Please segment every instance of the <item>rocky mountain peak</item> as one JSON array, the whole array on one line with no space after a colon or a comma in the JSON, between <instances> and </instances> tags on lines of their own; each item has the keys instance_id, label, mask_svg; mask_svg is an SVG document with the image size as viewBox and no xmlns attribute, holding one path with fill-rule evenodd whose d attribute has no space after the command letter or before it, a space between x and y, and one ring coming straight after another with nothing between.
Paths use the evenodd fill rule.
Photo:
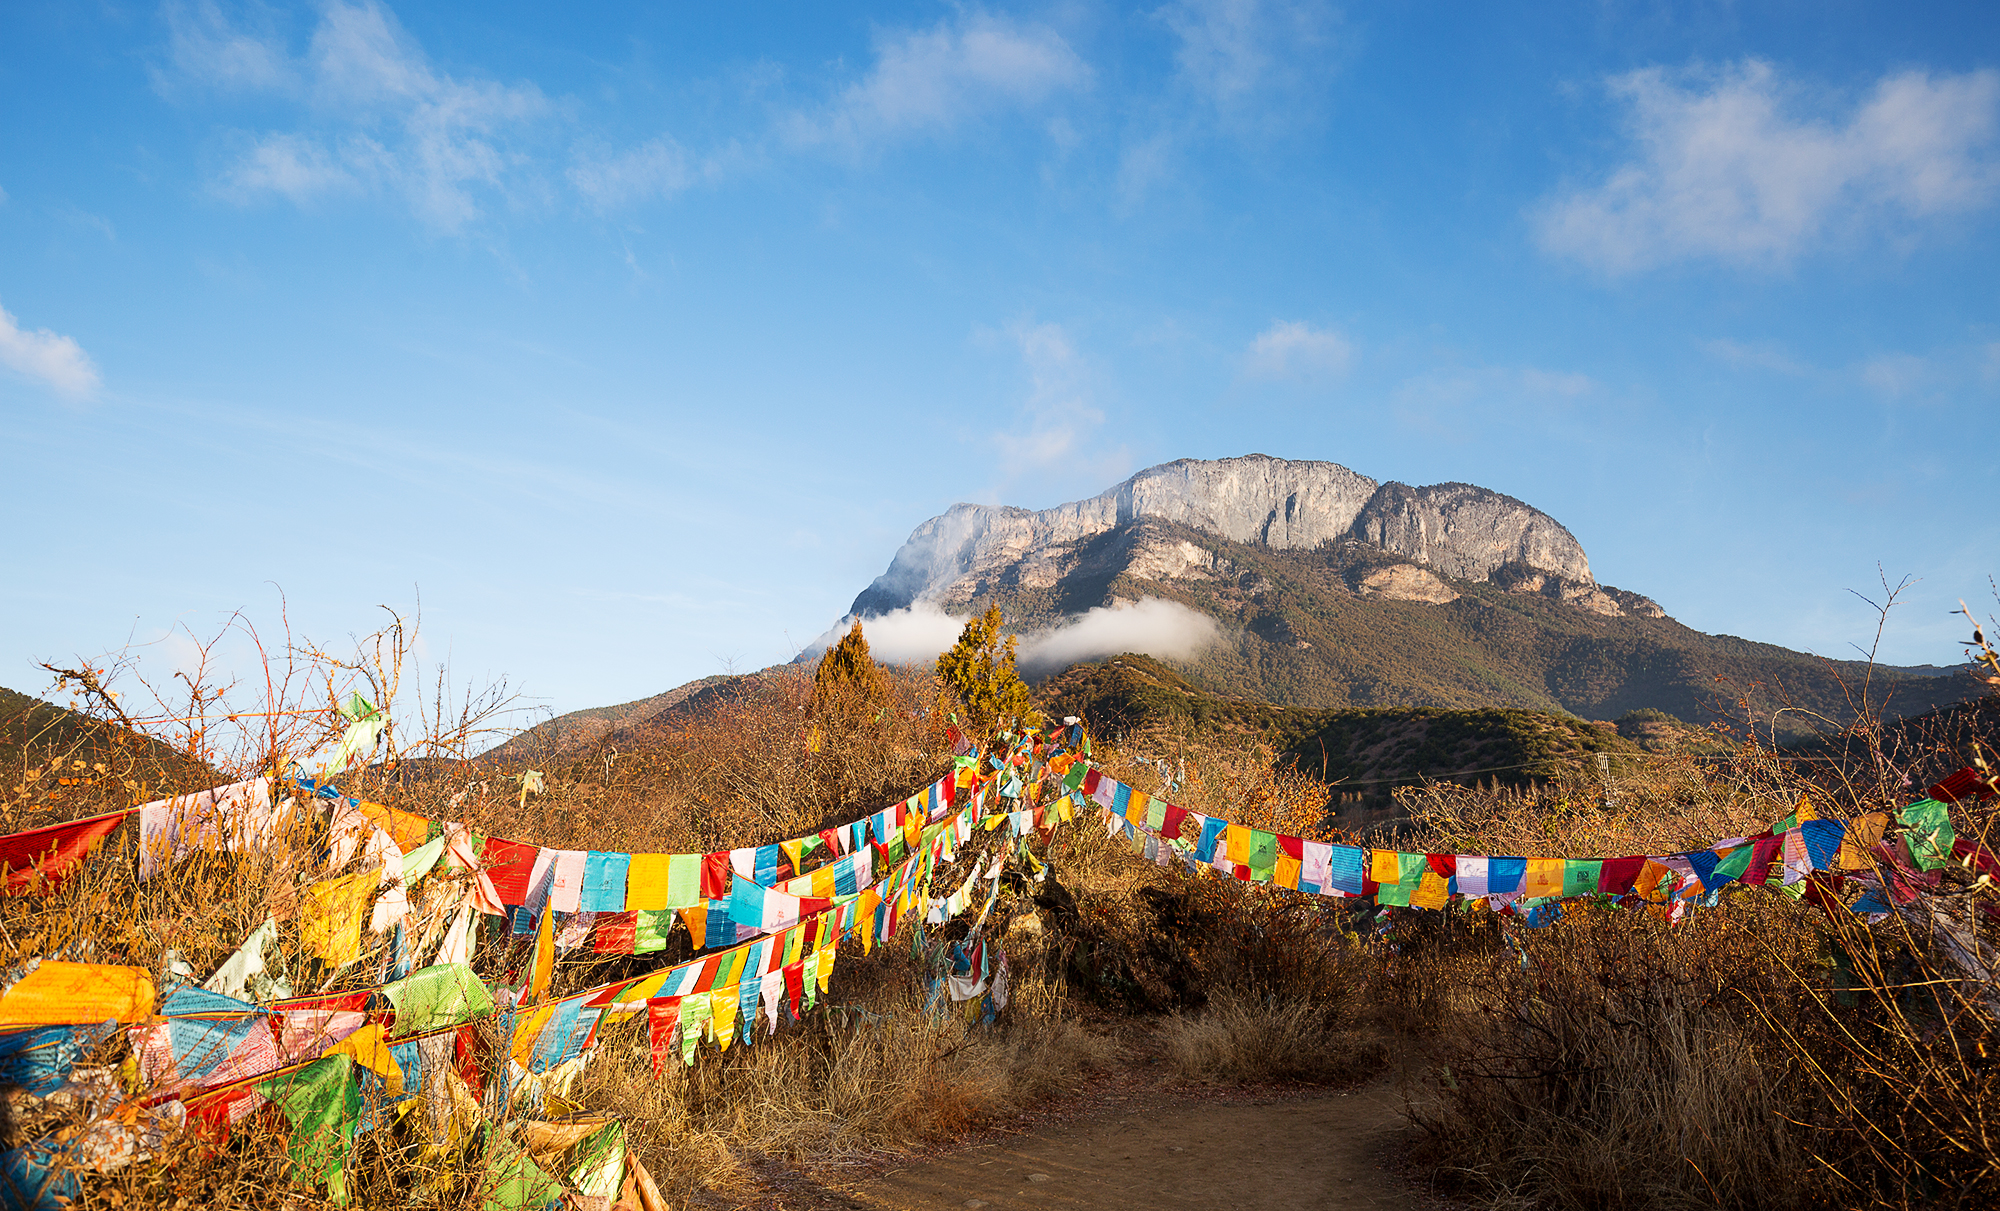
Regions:
<instances>
[{"instance_id":1,"label":"rocky mountain peak","mask_svg":"<svg viewBox=\"0 0 2000 1211\"><path fill-rule=\"evenodd\" d=\"M1421 487L1379 482L1332 462L1282 459L1254 454L1217 460L1183 459L1148 468L1096 497L1035 512L1015 507L959 504L917 527L881 576L857 597L851 610L858 615L879 614L923 601L949 605L969 600L992 585L1032 586L1055 582L1083 544L1115 529L1150 520L1168 522L1234 541L1281 549L1310 549L1335 540L1367 543L1437 576L1484 582L1499 573L1512 576L1539 575L1578 596L1597 589L1581 545L1558 521L1518 500L1474 485L1451 483ZM1449 599L1426 586L1425 599Z\"/></svg>"}]
</instances>

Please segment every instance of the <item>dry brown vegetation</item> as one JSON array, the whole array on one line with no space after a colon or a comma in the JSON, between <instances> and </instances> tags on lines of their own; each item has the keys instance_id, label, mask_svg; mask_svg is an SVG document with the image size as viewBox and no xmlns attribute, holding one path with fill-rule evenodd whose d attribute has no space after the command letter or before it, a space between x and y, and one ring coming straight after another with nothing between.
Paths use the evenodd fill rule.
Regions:
<instances>
[{"instance_id":1,"label":"dry brown vegetation","mask_svg":"<svg viewBox=\"0 0 2000 1211\"><path fill-rule=\"evenodd\" d=\"M1147 865L1087 813L1047 844L1048 881L1008 877L990 925L1012 959L1015 1001L992 1029L925 1009L926 964L909 936L840 958L829 1005L771 1037L653 1075L642 1019L605 1029L596 1059L550 1113L615 1114L673 1206L755 1202L769 1162L811 1171L847 1157L923 1146L1075 1092L1149 1041L1189 1083L1326 1082L1404 1073L1422 1168L1452 1192L1498 1207L1578 1208L1980 1206L2000 1193L1991 1128L1995 1009L1909 924L1842 922L1775 892L1745 892L1673 926L1638 911L1582 903L1540 931L1485 914L1357 911L1350 904ZM871 811L924 785L949 765L943 688L929 675L894 674L846 699L805 675L755 678L631 746L586 748L545 770L547 791L523 796L516 769L458 761L446 744L352 781L356 795L553 847L683 851L768 842ZM1807 785L1799 768L1748 748L1731 764L1665 761L1606 786L1580 774L1520 791L1433 785L1404 795L1400 848L1445 852L1604 855L1671 852L1758 830L1811 796L1826 815L1894 808L1884 775ZM0 900L0 966L34 954L157 968L169 949L204 974L298 890L316 824L301 818L295 838L261 855L198 855L134 891L129 829L55 895ZM1283 831L1323 836L1328 787L1276 764L1270 749L1153 731L1096 754L1109 773L1192 808ZM140 788L189 790L271 762L277 728L256 734L266 746L230 767L212 741L177 742L155 768L102 777L74 735L36 740L10 755L1 810L14 829L131 805ZM183 1135L154 1161L85 1181L83 1207L268 1206L281 1186L295 1207L313 1203L284 1177L283 1135L256 1119L222 1145ZM362 1205L454 1205L476 1193L477 1157L414 1159L401 1125L361 1138L353 1186ZM688 953L680 937L665 953L637 958L573 952L557 971L557 993L652 968ZM59 1108L10 1097L10 1144L61 1118ZM517 962L520 942L488 932L482 970ZM291 942L282 964L303 988L324 977ZM1956 900L1992 904L1991 886L1958 886ZM84 1064L116 1067L123 1043L111 1042ZM1984 836L1990 815L1961 819L1961 832ZM334 985L369 983L369 960Z\"/></svg>"}]
</instances>

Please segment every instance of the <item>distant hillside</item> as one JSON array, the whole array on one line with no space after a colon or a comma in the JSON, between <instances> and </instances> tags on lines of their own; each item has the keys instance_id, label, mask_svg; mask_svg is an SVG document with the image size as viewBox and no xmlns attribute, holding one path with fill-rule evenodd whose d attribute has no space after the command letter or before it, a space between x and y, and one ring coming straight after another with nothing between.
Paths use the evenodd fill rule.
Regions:
<instances>
[{"instance_id":1,"label":"distant hillside","mask_svg":"<svg viewBox=\"0 0 2000 1211\"><path fill-rule=\"evenodd\" d=\"M1046 710L1058 715L1078 715L1105 738L1169 743L1177 734L1188 733L1210 742L1233 737L1266 744L1309 774L1332 783L1340 815L1352 823L1373 823L1385 816L1394 789L1431 780L1476 780L1518 785L1594 769L1597 753L1613 758L1616 772L1657 744L1663 725L1649 720L1623 730L1557 713L1514 709L1369 708L1324 710L1279 706L1205 692L1171 668L1146 656L1130 655L1077 665L1043 682L1038 691Z\"/></svg>"},{"instance_id":2,"label":"distant hillside","mask_svg":"<svg viewBox=\"0 0 2000 1211\"><path fill-rule=\"evenodd\" d=\"M623 737L628 747L648 730L690 711L698 711L719 694L760 674L743 676L715 675L701 678L644 699L613 706L584 709L557 716L523 732L474 758L478 763L512 769L551 766L601 744L617 745Z\"/></svg>"},{"instance_id":3,"label":"distant hillside","mask_svg":"<svg viewBox=\"0 0 2000 1211\"><path fill-rule=\"evenodd\" d=\"M2000 695L1988 695L1889 722L1878 733L1854 732L1800 739L1786 745L1785 755L1828 770L1873 771L1878 754L1893 785L1884 788L1900 794L1902 773L1915 785L1927 785L1982 757L1991 764L2000 758Z\"/></svg>"},{"instance_id":4,"label":"distant hillside","mask_svg":"<svg viewBox=\"0 0 2000 1211\"><path fill-rule=\"evenodd\" d=\"M21 799L29 814L16 821L24 826L68 818L82 811L128 806L138 797L210 786L220 776L207 765L194 761L162 742L108 722L94 719L23 693L0 687L0 773L8 790L22 786Z\"/></svg>"},{"instance_id":5,"label":"distant hillside","mask_svg":"<svg viewBox=\"0 0 2000 1211\"><path fill-rule=\"evenodd\" d=\"M995 602L1023 629L1056 622L1092 607L1149 596L1180 603L1221 623L1222 640L1177 669L1191 685L1220 696L1323 709L1366 706L1511 707L1611 719L1638 708L1656 708L1691 723L1767 715L1787 702L1846 722L1854 714L1843 680L1858 689L1867 668L1856 661L1829 661L1770 644L1698 632L1658 612L1646 599L1611 588L1592 591L1629 607L1612 614L1543 585L1451 579L1420 570L1366 544L1342 542L1302 551L1238 543L1169 523L1144 520L1096 540L1115 549L1080 558L1071 573L1040 589L990 581L961 608L973 610ZM1876 706L1893 718L1968 698L1978 689L1965 672L1927 675L1877 668L1872 682ZM1163 571L1161 548L1175 555Z\"/></svg>"}]
</instances>

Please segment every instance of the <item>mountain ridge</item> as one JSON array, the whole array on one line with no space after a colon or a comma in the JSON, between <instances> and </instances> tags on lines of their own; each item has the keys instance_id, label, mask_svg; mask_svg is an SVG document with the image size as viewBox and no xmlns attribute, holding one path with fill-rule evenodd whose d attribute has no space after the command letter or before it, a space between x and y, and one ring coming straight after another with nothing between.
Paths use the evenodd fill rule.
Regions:
<instances>
[{"instance_id":1,"label":"mountain ridge","mask_svg":"<svg viewBox=\"0 0 2000 1211\"><path fill-rule=\"evenodd\" d=\"M917 527L892 559L889 568L857 596L849 612L864 617L927 602L948 606L981 593L981 586L999 576L1028 584L1044 583L1067 552L1132 523L1149 520L1173 523L1235 542L1280 549L1311 549L1337 540L1363 541L1437 574L1466 579L1554 577L1584 594L1596 587L1583 546L1556 519L1513 497L1456 481L1419 487L1375 480L1333 462L1282 459L1256 454L1216 460L1182 459L1148 468L1094 497L1039 511L960 503Z\"/></svg>"}]
</instances>

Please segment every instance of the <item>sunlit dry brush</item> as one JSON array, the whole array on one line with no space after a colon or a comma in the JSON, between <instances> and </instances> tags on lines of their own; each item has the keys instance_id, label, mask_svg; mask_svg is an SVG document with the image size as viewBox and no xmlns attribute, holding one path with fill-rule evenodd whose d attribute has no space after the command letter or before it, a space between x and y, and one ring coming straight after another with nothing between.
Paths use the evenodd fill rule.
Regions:
<instances>
[{"instance_id":1,"label":"sunlit dry brush","mask_svg":"<svg viewBox=\"0 0 2000 1211\"><path fill-rule=\"evenodd\" d=\"M1969 983L1925 931L1898 917L1874 927L1845 912L1829 913L1773 890L1746 890L1671 925L1648 911L1572 902L1554 925L1534 931L1478 914L1438 922L1459 939L1423 955L1446 1020L1412 1111L1425 1133L1421 1157L1457 1188L1505 1206L1575 1208L1976 1206L2000 1195L1991 1052L2000 1017L1990 984ZM1759 831L1805 802L1843 819L1899 806L1911 791L1858 799L1820 772L1808 783L1770 755L1749 750L1732 763L1682 766L1601 785L1586 777L1521 793L1438 786L1406 796L1410 826L1400 844L1429 851L1596 856L1669 853ZM1942 902L1992 946L1992 890L1948 869ZM1966 803L1954 812L1977 835L1991 814Z\"/></svg>"}]
</instances>

